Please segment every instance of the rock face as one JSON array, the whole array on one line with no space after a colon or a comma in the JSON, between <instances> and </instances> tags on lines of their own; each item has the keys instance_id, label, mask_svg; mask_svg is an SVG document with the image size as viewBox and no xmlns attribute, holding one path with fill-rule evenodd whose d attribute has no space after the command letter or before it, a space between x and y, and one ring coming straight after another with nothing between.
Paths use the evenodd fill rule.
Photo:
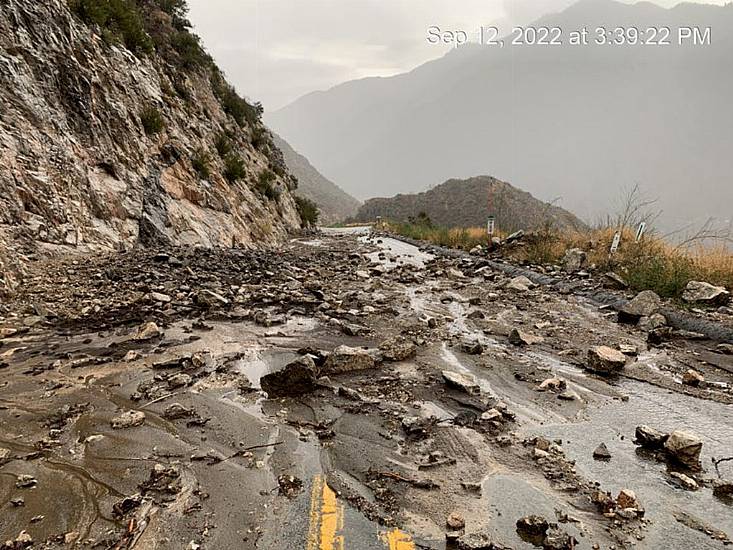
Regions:
<instances>
[{"instance_id":1,"label":"rock face","mask_svg":"<svg viewBox=\"0 0 733 550\"><path fill-rule=\"evenodd\" d=\"M604 374L612 373L620 371L626 365L626 356L618 350L605 346L592 347L588 352L588 357L587 368L592 371Z\"/></svg>"},{"instance_id":2,"label":"rock face","mask_svg":"<svg viewBox=\"0 0 733 550\"><path fill-rule=\"evenodd\" d=\"M726 305L730 300L730 293L723 287L715 286L706 282L694 281L690 281L687 285L682 295L682 299L687 302L708 304L715 305Z\"/></svg>"},{"instance_id":3,"label":"rock face","mask_svg":"<svg viewBox=\"0 0 733 550\"><path fill-rule=\"evenodd\" d=\"M0 246L0 292L13 290L28 254L118 249L156 242L190 245L226 246L276 242L301 225L291 191L295 184L253 104L246 119L233 108L233 93L209 57L199 49L200 62L192 67L171 45L170 36L177 32L170 14L139 1L144 32L156 33L161 45L147 52L131 51L120 43L107 43L69 9L66 0L6 0L0 10ZM220 154L216 147L225 141L231 152ZM242 99L234 107L244 108Z\"/></svg>"}]
</instances>

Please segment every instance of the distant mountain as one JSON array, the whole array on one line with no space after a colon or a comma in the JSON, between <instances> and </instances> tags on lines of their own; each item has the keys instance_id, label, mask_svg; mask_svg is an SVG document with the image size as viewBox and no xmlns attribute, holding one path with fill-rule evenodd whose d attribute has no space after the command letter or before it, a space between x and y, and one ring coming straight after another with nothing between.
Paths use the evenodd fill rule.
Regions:
<instances>
[{"instance_id":1,"label":"distant mountain","mask_svg":"<svg viewBox=\"0 0 733 550\"><path fill-rule=\"evenodd\" d=\"M464 180L452 179L425 192L417 194L400 194L390 198L376 198L366 201L355 217L355 221L365 222L374 221L378 216L393 221L405 221L422 213L426 214L434 224L449 227L467 227L486 226L489 211L489 194L491 189L493 205L493 210L498 228L507 231L539 229L548 224L564 229L582 229L587 226L573 214L562 208L536 199L532 195L509 184L488 176L480 176Z\"/></svg>"},{"instance_id":2,"label":"distant mountain","mask_svg":"<svg viewBox=\"0 0 733 550\"><path fill-rule=\"evenodd\" d=\"M589 220L612 209L620 188L639 184L650 195L658 198L667 228L710 216L726 219L732 217L733 187L729 182L733 169L733 71L729 70L733 51L733 5L681 4L668 10L647 2L629 5L607 0L584 0L559 13L544 17L534 24L562 28L564 46L465 46L408 73L386 78L369 78L348 82L324 92L315 92L268 116L268 123L331 178L357 198L425 190L426 184L488 172L504 180L521 182L524 188L546 201L561 196L568 207ZM670 45L594 45L596 27L671 28ZM685 27L711 28L711 46L677 46L677 29ZM590 45L568 45L570 31L588 28Z\"/></svg>"},{"instance_id":3,"label":"distant mountain","mask_svg":"<svg viewBox=\"0 0 733 550\"><path fill-rule=\"evenodd\" d=\"M284 140L279 135L273 135L275 145L280 149L283 154L285 162L290 172L298 178L299 184L296 193L315 202L320 210L320 223L335 223L340 222L355 214L361 203L322 175L306 158L298 153Z\"/></svg>"}]
</instances>

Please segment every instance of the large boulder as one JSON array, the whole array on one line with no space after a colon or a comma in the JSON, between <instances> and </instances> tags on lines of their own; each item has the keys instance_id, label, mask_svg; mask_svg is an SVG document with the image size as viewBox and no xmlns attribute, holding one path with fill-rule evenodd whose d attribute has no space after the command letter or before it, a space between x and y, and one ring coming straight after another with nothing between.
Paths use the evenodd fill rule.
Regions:
<instances>
[{"instance_id":1,"label":"large boulder","mask_svg":"<svg viewBox=\"0 0 733 550\"><path fill-rule=\"evenodd\" d=\"M266 392L269 398L301 395L313 391L317 386L318 369L311 356L305 355L290 363L279 371L267 374L261 378L260 383L262 390Z\"/></svg>"},{"instance_id":2,"label":"large boulder","mask_svg":"<svg viewBox=\"0 0 733 550\"><path fill-rule=\"evenodd\" d=\"M391 338L381 343L379 349L385 361L403 361L415 357L417 351L415 344L404 338Z\"/></svg>"},{"instance_id":3,"label":"large boulder","mask_svg":"<svg viewBox=\"0 0 733 550\"><path fill-rule=\"evenodd\" d=\"M588 352L587 369L597 373L606 374L618 372L623 369L626 363L626 356L621 352L613 348L605 346L598 346L591 348Z\"/></svg>"},{"instance_id":4,"label":"large boulder","mask_svg":"<svg viewBox=\"0 0 733 550\"><path fill-rule=\"evenodd\" d=\"M581 270L585 265L587 256L586 252L578 248L571 248L566 251L562 260L562 266L565 272L570 273L574 273Z\"/></svg>"},{"instance_id":5,"label":"large boulder","mask_svg":"<svg viewBox=\"0 0 733 550\"><path fill-rule=\"evenodd\" d=\"M622 306L619 311L619 321L626 323L635 324L643 317L649 317L658 311L662 304L661 299L656 293L650 290L645 290L636 295L634 298Z\"/></svg>"},{"instance_id":6,"label":"large boulder","mask_svg":"<svg viewBox=\"0 0 733 550\"><path fill-rule=\"evenodd\" d=\"M687 285L682 295L682 299L687 302L694 303L699 303L713 305L726 305L730 300L730 293L723 287L713 285L706 282L696 281L690 281Z\"/></svg>"},{"instance_id":7,"label":"large boulder","mask_svg":"<svg viewBox=\"0 0 733 550\"><path fill-rule=\"evenodd\" d=\"M699 467L701 450L703 444L700 438L689 432L678 430L671 433L664 444L665 451L673 458L677 461L686 466L694 469Z\"/></svg>"},{"instance_id":8,"label":"large boulder","mask_svg":"<svg viewBox=\"0 0 733 550\"><path fill-rule=\"evenodd\" d=\"M376 367L376 361L373 355L366 350L359 348L354 348L343 345L336 348L327 358L323 367L324 374L336 374L369 369Z\"/></svg>"}]
</instances>

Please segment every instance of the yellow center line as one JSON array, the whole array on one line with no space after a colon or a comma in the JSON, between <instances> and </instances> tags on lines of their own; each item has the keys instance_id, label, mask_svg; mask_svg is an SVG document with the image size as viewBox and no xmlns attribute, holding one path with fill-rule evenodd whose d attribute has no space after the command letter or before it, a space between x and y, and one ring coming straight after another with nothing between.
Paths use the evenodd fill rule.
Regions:
<instances>
[{"instance_id":1,"label":"yellow center line","mask_svg":"<svg viewBox=\"0 0 733 550\"><path fill-rule=\"evenodd\" d=\"M342 532L344 526L343 507L338 501L334 492L325 481L321 475L314 476L311 494L310 520L307 543L307 550L344 550L344 536L336 533Z\"/></svg>"},{"instance_id":2,"label":"yellow center line","mask_svg":"<svg viewBox=\"0 0 733 550\"><path fill-rule=\"evenodd\" d=\"M382 540L389 545L389 550L415 550L415 546L410 535L401 531L398 529L394 529L382 534Z\"/></svg>"}]
</instances>

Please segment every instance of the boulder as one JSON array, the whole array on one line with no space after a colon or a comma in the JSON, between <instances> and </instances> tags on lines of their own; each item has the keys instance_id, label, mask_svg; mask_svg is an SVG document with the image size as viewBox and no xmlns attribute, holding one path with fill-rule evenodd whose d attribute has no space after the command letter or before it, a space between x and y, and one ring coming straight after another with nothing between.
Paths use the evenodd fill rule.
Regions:
<instances>
[{"instance_id":1,"label":"boulder","mask_svg":"<svg viewBox=\"0 0 733 550\"><path fill-rule=\"evenodd\" d=\"M456 373L456 372L444 370L442 372L442 376L448 386L458 389L472 395L476 395L480 393L480 386L476 381L475 377L469 374Z\"/></svg>"},{"instance_id":2,"label":"boulder","mask_svg":"<svg viewBox=\"0 0 733 550\"><path fill-rule=\"evenodd\" d=\"M639 293L631 300L622 306L619 311L619 321L625 323L636 324L641 317L648 317L655 313L662 306L661 298L654 292L650 290L646 290Z\"/></svg>"},{"instance_id":3,"label":"boulder","mask_svg":"<svg viewBox=\"0 0 733 550\"><path fill-rule=\"evenodd\" d=\"M606 285L612 288L622 290L628 288L628 283L621 276L614 272L608 272L604 274L604 276Z\"/></svg>"},{"instance_id":4,"label":"boulder","mask_svg":"<svg viewBox=\"0 0 733 550\"><path fill-rule=\"evenodd\" d=\"M510 333L508 338L510 343L517 346L537 344L544 342L544 338L527 333L516 328L514 328Z\"/></svg>"},{"instance_id":5,"label":"boulder","mask_svg":"<svg viewBox=\"0 0 733 550\"><path fill-rule=\"evenodd\" d=\"M622 370L626 363L626 356L618 350L605 346L598 346L591 348L588 352L587 368L592 371L603 374L614 373Z\"/></svg>"},{"instance_id":6,"label":"boulder","mask_svg":"<svg viewBox=\"0 0 733 550\"><path fill-rule=\"evenodd\" d=\"M574 273L581 270L584 266L586 262L587 256L586 252L578 248L571 248L566 251L562 260L562 266L565 272L570 273Z\"/></svg>"},{"instance_id":7,"label":"boulder","mask_svg":"<svg viewBox=\"0 0 733 550\"><path fill-rule=\"evenodd\" d=\"M567 389L567 384L565 380L558 378L548 378L538 385L536 389L538 391L548 391L561 392Z\"/></svg>"},{"instance_id":8,"label":"boulder","mask_svg":"<svg viewBox=\"0 0 733 550\"><path fill-rule=\"evenodd\" d=\"M260 382L262 390L266 392L270 398L301 395L313 391L317 386L318 370L311 356L305 355L290 363L279 371L267 374L261 377Z\"/></svg>"},{"instance_id":9,"label":"boulder","mask_svg":"<svg viewBox=\"0 0 733 550\"><path fill-rule=\"evenodd\" d=\"M666 434L660 431L645 425L636 426L635 435L636 444L649 449L662 449L670 434Z\"/></svg>"},{"instance_id":10,"label":"boulder","mask_svg":"<svg viewBox=\"0 0 733 550\"><path fill-rule=\"evenodd\" d=\"M690 468L695 469L699 467L699 463L700 455L703 444L699 437L689 432L678 430L671 433L664 444L665 451L674 459L680 463Z\"/></svg>"},{"instance_id":11,"label":"boulder","mask_svg":"<svg viewBox=\"0 0 733 550\"><path fill-rule=\"evenodd\" d=\"M212 308L225 306L229 304L229 300L217 293L207 289L202 289L196 294L195 299L196 304L205 308Z\"/></svg>"},{"instance_id":12,"label":"boulder","mask_svg":"<svg viewBox=\"0 0 733 550\"><path fill-rule=\"evenodd\" d=\"M713 285L706 282L696 281L690 281L687 285L682 295L683 300L690 303L698 303L712 305L726 305L730 300L730 293L723 287Z\"/></svg>"},{"instance_id":13,"label":"boulder","mask_svg":"<svg viewBox=\"0 0 733 550\"><path fill-rule=\"evenodd\" d=\"M353 348L348 346L342 345L333 350L327 357L323 367L324 374L335 374L370 369L376 367L376 361L372 354L365 350L360 348Z\"/></svg>"},{"instance_id":14,"label":"boulder","mask_svg":"<svg viewBox=\"0 0 733 550\"><path fill-rule=\"evenodd\" d=\"M516 523L517 532L529 538L540 537L543 539L549 527L548 521L543 517L535 515L531 515L520 518Z\"/></svg>"}]
</instances>

